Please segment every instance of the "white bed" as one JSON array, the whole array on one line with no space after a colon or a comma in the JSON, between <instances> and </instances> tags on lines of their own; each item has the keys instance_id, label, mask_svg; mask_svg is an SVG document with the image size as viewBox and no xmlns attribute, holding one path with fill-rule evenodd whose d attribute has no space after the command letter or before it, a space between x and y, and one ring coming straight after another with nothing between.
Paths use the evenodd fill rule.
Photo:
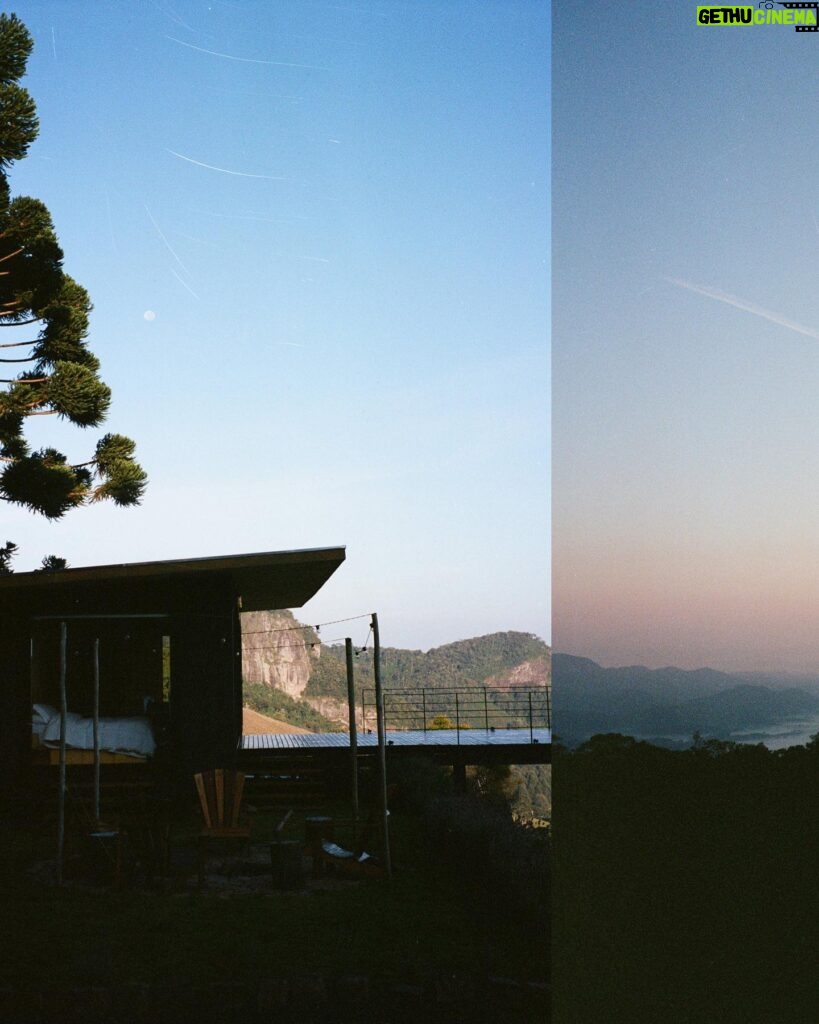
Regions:
<instances>
[{"instance_id":1,"label":"white bed","mask_svg":"<svg viewBox=\"0 0 819 1024\"><path fill-rule=\"evenodd\" d=\"M139 757L149 757L153 755L156 745L149 719L145 717L99 717L99 749L103 751ZM44 747L57 748L60 744L60 711L49 705L37 703L32 707L32 733ZM69 711L66 716L66 745L73 749L94 750L94 736L93 719Z\"/></svg>"}]
</instances>

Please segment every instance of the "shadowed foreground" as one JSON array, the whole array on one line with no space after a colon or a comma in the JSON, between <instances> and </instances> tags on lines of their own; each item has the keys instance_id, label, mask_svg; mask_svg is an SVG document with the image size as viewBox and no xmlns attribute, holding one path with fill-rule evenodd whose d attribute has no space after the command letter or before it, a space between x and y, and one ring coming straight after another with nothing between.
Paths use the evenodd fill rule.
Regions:
<instances>
[{"instance_id":1,"label":"shadowed foreground","mask_svg":"<svg viewBox=\"0 0 819 1024\"><path fill-rule=\"evenodd\" d=\"M399 793L391 822L394 880L348 880L342 876L310 877L295 891L275 890L269 871L251 879L210 879L203 892L196 891L195 835L201 823L195 814L174 824L171 876L153 885L136 870L116 892L109 877L72 879L62 890L53 885L53 833L46 815L35 829L34 812L0 819L0 848L6 868L0 882L0 911L4 924L3 955L0 959L0 1020L157 1022L186 1020L219 1021L343 1022L347 1020L410 1021L545 1021L548 1016L548 945L545 877L547 848L533 831L520 833L509 817L437 787L438 770L429 768L437 796L422 805ZM254 817L254 842L270 841L281 813ZM539 895L516 885L520 871L512 858L544 878ZM304 839L305 811L292 815L279 839ZM344 844L346 804L322 808L336 819L336 837ZM521 928L521 904L530 916ZM499 856L486 856L490 843Z\"/></svg>"},{"instance_id":2,"label":"shadowed foreground","mask_svg":"<svg viewBox=\"0 0 819 1024\"><path fill-rule=\"evenodd\" d=\"M817 863L819 859L818 743L772 752L765 748L708 741L689 751L672 752L614 734L594 737L574 752L556 751L557 798L554 821L553 960L555 1024L594 1024L601 1021L645 1022L672 1021L676 1024L806 1024L815 1021L819 999Z\"/></svg>"}]
</instances>

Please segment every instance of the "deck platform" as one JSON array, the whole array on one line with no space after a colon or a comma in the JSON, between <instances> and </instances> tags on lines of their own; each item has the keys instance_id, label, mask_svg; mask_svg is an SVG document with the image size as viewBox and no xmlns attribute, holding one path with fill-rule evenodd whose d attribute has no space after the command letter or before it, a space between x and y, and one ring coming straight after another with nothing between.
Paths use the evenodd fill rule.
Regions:
<instances>
[{"instance_id":1,"label":"deck platform","mask_svg":"<svg viewBox=\"0 0 819 1024\"><path fill-rule=\"evenodd\" d=\"M496 729L390 730L386 732L387 751L391 755L427 754L447 763L459 762L468 764L495 763L523 764L528 763L549 763L551 758L551 730L546 728L530 729ZM252 756L253 752L268 754L279 752L350 752L350 736L345 732L302 734L269 734L247 735L241 737L239 748L243 754ZM360 754L373 753L377 750L377 733L368 731L357 736L357 744Z\"/></svg>"}]
</instances>

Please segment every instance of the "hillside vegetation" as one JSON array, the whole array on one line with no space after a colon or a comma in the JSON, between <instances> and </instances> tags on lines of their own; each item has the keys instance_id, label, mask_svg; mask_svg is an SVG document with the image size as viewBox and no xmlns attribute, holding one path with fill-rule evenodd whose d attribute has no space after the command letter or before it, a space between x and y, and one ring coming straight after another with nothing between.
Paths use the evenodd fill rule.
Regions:
<instances>
[{"instance_id":1,"label":"hillside vegetation","mask_svg":"<svg viewBox=\"0 0 819 1024\"><path fill-rule=\"evenodd\" d=\"M262 713L314 731L347 729L347 686L345 646L341 645L321 645L320 638L310 626L302 628L291 612L259 613L248 623L252 629L270 629L272 640L265 638L252 657L245 654L244 704ZM485 686L502 690L510 686L542 687L550 683L551 647L531 633L509 631L454 642L425 652L389 647L381 651L382 680L386 690L426 688L436 690ZM551 811L551 775L549 766L520 766L515 769L510 797L514 814L522 819L549 818ZM353 658L357 704L360 709L362 690L374 690L373 653L371 649L362 651ZM293 634L305 645L304 650L293 647ZM524 724L526 708L522 708L520 724ZM256 646L257 641L251 639L247 646ZM250 639L260 634L249 633Z\"/></svg>"},{"instance_id":2,"label":"hillside vegetation","mask_svg":"<svg viewBox=\"0 0 819 1024\"><path fill-rule=\"evenodd\" d=\"M550 819L552 812L552 776L551 765L518 765L512 770L518 784L511 801L512 811L520 820Z\"/></svg>"},{"instance_id":3,"label":"hillside vegetation","mask_svg":"<svg viewBox=\"0 0 819 1024\"><path fill-rule=\"evenodd\" d=\"M243 688L244 704L253 710L265 715L314 732L327 732L339 730L339 726L318 712L307 702L293 699L283 692L260 683L246 683Z\"/></svg>"},{"instance_id":4,"label":"hillside vegetation","mask_svg":"<svg viewBox=\"0 0 819 1024\"><path fill-rule=\"evenodd\" d=\"M528 685L545 685L549 682L551 654L549 646L533 634L509 631L456 642L432 649L427 652L389 647L381 649L382 682L386 688L436 688L443 689L484 685L499 686L508 685L515 671L527 663L534 663ZM346 700L345 650L342 645L324 647L305 690L305 696L333 696ZM357 688L374 686L372 650L365 650L355 657L355 672Z\"/></svg>"}]
</instances>

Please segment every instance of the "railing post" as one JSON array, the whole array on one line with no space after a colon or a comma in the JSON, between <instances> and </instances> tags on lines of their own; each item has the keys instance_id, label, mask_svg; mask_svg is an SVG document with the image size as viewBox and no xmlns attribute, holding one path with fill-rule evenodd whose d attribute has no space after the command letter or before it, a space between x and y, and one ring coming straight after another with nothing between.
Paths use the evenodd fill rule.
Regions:
<instances>
[{"instance_id":1,"label":"railing post","mask_svg":"<svg viewBox=\"0 0 819 1024\"><path fill-rule=\"evenodd\" d=\"M422 687L422 698L423 728L423 732L426 733L427 729L426 697L426 689Z\"/></svg>"},{"instance_id":2,"label":"railing post","mask_svg":"<svg viewBox=\"0 0 819 1024\"><path fill-rule=\"evenodd\" d=\"M528 693L529 717L530 733L530 742L533 742L533 727L532 704L532 695L531 690Z\"/></svg>"},{"instance_id":3,"label":"railing post","mask_svg":"<svg viewBox=\"0 0 819 1024\"><path fill-rule=\"evenodd\" d=\"M455 695L456 725L456 731L457 743L459 746L460 740L460 730L459 707L459 703L458 694L456 690Z\"/></svg>"},{"instance_id":4,"label":"railing post","mask_svg":"<svg viewBox=\"0 0 819 1024\"><path fill-rule=\"evenodd\" d=\"M384 696L380 668L380 636L377 613L372 613L371 626L373 634L373 664L377 720L381 806L384 867L387 878L392 880L391 857L389 831L389 814L387 801L386 754L386 724Z\"/></svg>"},{"instance_id":5,"label":"railing post","mask_svg":"<svg viewBox=\"0 0 819 1024\"><path fill-rule=\"evenodd\" d=\"M355 717L354 668L352 638L345 638L345 650L348 696L348 713L350 736L351 776L352 790L353 816L357 827L359 816L358 769L357 740L357 733Z\"/></svg>"},{"instance_id":6,"label":"railing post","mask_svg":"<svg viewBox=\"0 0 819 1024\"><path fill-rule=\"evenodd\" d=\"M60 887L63 883L63 870L65 830L66 768L66 736L67 707L66 684L67 658L67 625L64 620L60 625L60 653L59 670L60 692L60 726L58 804L57 865L57 881Z\"/></svg>"},{"instance_id":7,"label":"railing post","mask_svg":"<svg viewBox=\"0 0 819 1024\"><path fill-rule=\"evenodd\" d=\"M484 705L485 717L485 731L489 731L488 715L487 690L485 686L483 688Z\"/></svg>"},{"instance_id":8,"label":"railing post","mask_svg":"<svg viewBox=\"0 0 819 1024\"><path fill-rule=\"evenodd\" d=\"M96 637L93 648L93 695L94 699L93 712L94 779L94 815L95 827L99 827L100 819L100 792L101 774L99 728L100 667L99 652L100 640Z\"/></svg>"}]
</instances>

